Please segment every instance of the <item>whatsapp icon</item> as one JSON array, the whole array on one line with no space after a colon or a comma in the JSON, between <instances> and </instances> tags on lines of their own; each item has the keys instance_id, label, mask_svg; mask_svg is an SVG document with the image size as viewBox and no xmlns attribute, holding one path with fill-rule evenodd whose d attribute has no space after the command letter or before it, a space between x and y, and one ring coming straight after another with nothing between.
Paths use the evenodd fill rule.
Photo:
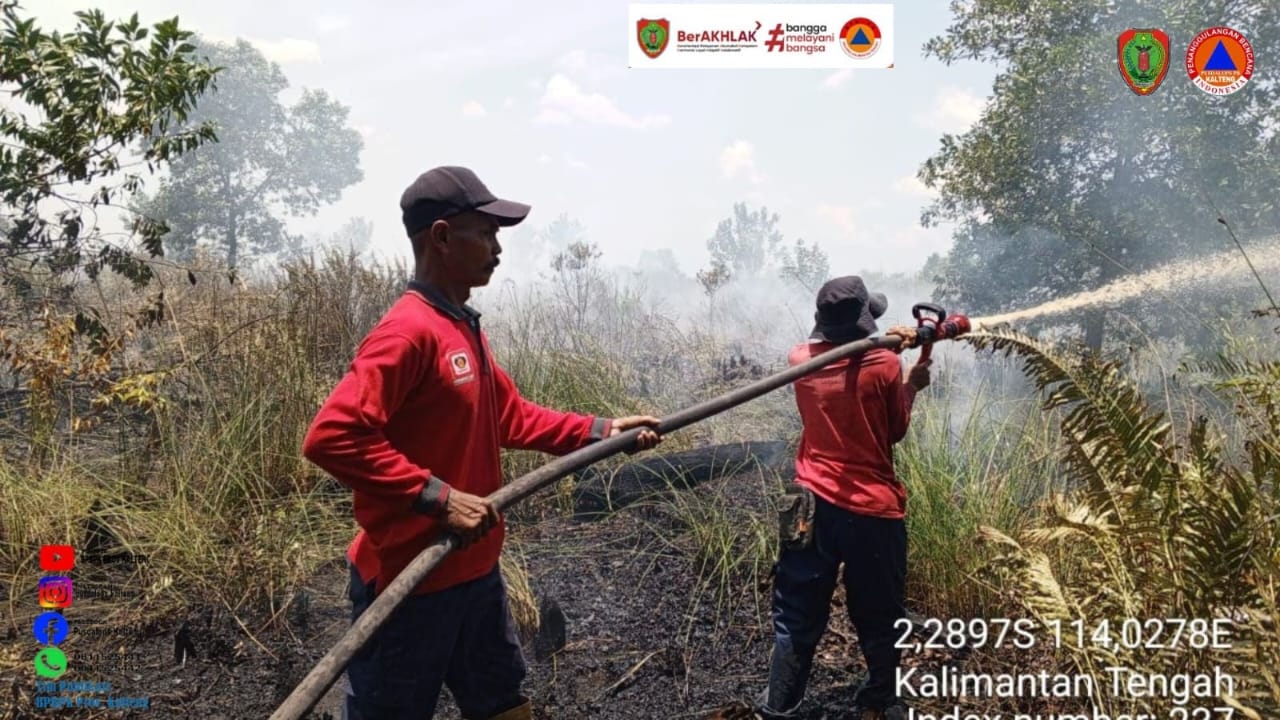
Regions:
<instances>
[{"instance_id":1,"label":"whatsapp icon","mask_svg":"<svg viewBox=\"0 0 1280 720\"><path fill-rule=\"evenodd\" d=\"M67 659L63 651L55 647L45 647L35 655L34 664L36 674L40 677L51 679L56 679L64 674L67 669Z\"/></svg>"}]
</instances>

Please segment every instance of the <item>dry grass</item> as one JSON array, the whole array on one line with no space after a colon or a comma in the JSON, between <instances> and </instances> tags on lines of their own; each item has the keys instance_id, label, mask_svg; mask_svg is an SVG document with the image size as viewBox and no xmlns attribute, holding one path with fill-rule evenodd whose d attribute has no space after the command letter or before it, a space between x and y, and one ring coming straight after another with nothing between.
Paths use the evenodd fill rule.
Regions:
<instances>
[{"instance_id":1,"label":"dry grass","mask_svg":"<svg viewBox=\"0 0 1280 720\"><path fill-rule=\"evenodd\" d=\"M346 491L300 458L301 441L317 407L344 371L359 340L401 292L408 268L372 265L353 256L333 253L289 262L270 276L230 282L212 265L197 265L192 286L184 269L161 272L160 322L137 325L150 300L105 282L83 287L78 308L93 308L121 342L100 356L61 329L76 307L58 306L47 321L29 308L5 308L20 323L5 334L28 361L7 379L22 390L11 394L0 473L0 576L7 582L10 624L21 631L27 620L27 590L37 578L36 549L45 542L85 543L89 519L116 537L117 550L146 560L130 566L130 585L147 589L119 608L123 619L142 611L204 604L277 618L322 566L340 557L355 528ZM1068 490L1079 461L1051 415L990 389L972 393L945 371L919 401L910 436L897 450L899 473L910 489L910 596L915 606L940 617L1004 616L1028 598L1013 577L981 573L1002 548L978 542L980 528L995 528L1012 538L1056 515L1039 501L1051 490ZM566 277L526 289L500 288L486 296L485 324L498 357L530 400L552 407L605 415L672 412L749 380L724 374L723 361L749 347L764 373L782 364L759 353L778 344L758 335L779 331L757 316L724 340L719 327L694 326L645 305L639 293L588 277ZM777 548L773 508L743 507L726 494L678 492L660 509L669 524L651 533L692 562L700 585L694 601L717 606L759 597ZM796 439L799 429L790 393L783 389L669 437L664 451L741 440ZM537 609L517 538L502 565L522 632L529 636L538 628ZM1242 610L1274 618L1276 569L1263 564L1247 580L1258 601ZM566 512L571 502L572 478L518 509L528 519ZM1088 560L1062 548L1058 583L1080 582ZM542 464L539 454L504 453L504 473L513 478ZM1223 456L1234 468L1273 439L1258 431L1252 451L1236 446ZM1269 366L1220 368L1227 377L1265 377ZM1255 397L1243 422L1277 423ZM1132 586L1132 579L1101 575L1095 591ZM760 497L769 498L787 477L760 477ZM1197 501L1206 518L1221 507L1210 493ZM1252 529L1264 516L1252 511L1242 516ZM1242 403L1234 396L1218 405L1224 411ZM1258 639L1261 655L1273 661L1269 645Z\"/></svg>"}]
</instances>

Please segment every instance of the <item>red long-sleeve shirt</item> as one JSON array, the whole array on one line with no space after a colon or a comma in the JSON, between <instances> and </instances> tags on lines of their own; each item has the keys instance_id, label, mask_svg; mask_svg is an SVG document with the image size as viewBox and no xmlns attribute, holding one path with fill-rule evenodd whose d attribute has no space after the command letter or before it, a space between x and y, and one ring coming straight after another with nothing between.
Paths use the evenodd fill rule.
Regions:
<instances>
[{"instance_id":1,"label":"red long-sleeve shirt","mask_svg":"<svg viewBox=\"0 0 1280 720\"><path fill-rule=\"evenodd\" d=\"M303 455L354 491L354 516L361 528L346 554L365 582L376 579L378 588L385 588L419 552L442 536L443 522L437 513L451 488L485 497L501 487L500 447L537 450L558 455L573 451L609 433L610 420L546 409L522 398L510 377L495 362L479 323L479 314L469 307L457 308L430 287L414 283L363 340L348 371L319 410L304 441ZM415 591L423 594L487 575L498 561L505 533L502 522L473 545L450 554Z\"/></svg>"},{"instance_id":2,"label":"red long-sleeve shirt","mask_svg":"<svg viewBox=\"0 0 1280 720\"><path fill-rule=\"evenodd\" d=\"M859 514L898 519L905 517L906 487L895 476L892 447L906 435L916 388L903 383L903 375L898 355L888 349L875 349L855 358L840 360L795 382L796 401L804 427L795 463L796 481L830 503ZM790 365L798 365L834 348L831 343L807 343L794 346L789 355Z\"/></svg>"}]
</instances>

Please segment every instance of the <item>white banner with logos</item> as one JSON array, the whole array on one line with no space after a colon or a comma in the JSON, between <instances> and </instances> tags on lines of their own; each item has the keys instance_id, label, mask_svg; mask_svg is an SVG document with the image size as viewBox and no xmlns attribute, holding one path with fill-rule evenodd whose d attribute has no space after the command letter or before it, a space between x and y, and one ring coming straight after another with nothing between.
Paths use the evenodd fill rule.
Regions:
<instances>
[{"instance_id":1,"label":"white banner with logos","mask_svg":"<svg viewBox=\"0 0 1280 720\"><path fill-rule=\"evenodd\" d=\"M893 4L631 4L629 12L628 41L629 67L633 69L794 69L892 68L894 63Z\"/></svg>"}]
</instances>

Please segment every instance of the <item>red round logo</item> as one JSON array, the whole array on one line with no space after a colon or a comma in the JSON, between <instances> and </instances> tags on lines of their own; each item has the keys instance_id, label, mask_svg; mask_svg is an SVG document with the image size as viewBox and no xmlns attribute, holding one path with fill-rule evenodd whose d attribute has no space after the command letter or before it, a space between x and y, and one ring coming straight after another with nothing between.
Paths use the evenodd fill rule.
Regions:
<instances>
[{"instance_id":1,"label":"red round logo","mask_svg":"<svg viewBox=\"0 0 1280 720\"><path fill-rule=\"evenodd\" d=\"M1254 51L1247 38L1237 30L1224 26L1217 26L1200 32L1189 44L1185 59L1188 75L1195 85L1204 92L1215 95L1228 95L1241 89L1251 79L1254 69Z\"/></svg>"}]
</instances>

